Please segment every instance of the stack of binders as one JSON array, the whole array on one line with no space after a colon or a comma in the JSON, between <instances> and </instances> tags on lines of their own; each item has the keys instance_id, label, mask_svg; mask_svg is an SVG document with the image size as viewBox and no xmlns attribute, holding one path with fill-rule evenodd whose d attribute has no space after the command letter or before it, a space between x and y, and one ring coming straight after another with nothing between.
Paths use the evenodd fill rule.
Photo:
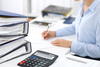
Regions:
<instances>
[{"instance_id":1,"label":"stack of binders","mask_svg":"<svg viewBox=\"0 0 100 67\"><path fill-rule=\"evenodd\" d=\"M25 38L28 34L29 24L27 20L25 19L27 18L0 18L0 63L2 63L10 60L23 55L30 53L32 51L31 48L31 43L26 40L25 39ZM25 50L20 50L19 52L20 54L15 56L8 59L9 58L3 59L1 59L8 55L12 53L22 47L25 47ZM23 51L25 52L20 52Z\"/></svg>"}]
</instances>

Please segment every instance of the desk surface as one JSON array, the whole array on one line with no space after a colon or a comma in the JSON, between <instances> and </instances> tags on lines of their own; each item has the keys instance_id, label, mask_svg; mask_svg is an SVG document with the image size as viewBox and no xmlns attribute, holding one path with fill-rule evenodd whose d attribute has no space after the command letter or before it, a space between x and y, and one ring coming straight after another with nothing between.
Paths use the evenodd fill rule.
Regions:
<instances>
[{"instance_id":1,"label":"desk surface","mask_svg":"<svg viewBox=\"0 0 100 67\"><path fill-rule=\"evenodd\" d=\"M19 62L25 58L29 56L37 50L41 50L46 51L59 55L59 57L54 64L49 67L75 67L73 66L78 67L99 67L100 63L99 65L99 62L94 62L96 63L93 62L86 64L81 63L73 61L67 59L65 54L70 51L69 50L68 48L65 48L54 46L51 44L49 43L53 40L57 38L55 38L48 40L44 40L41 35L41 33L45 30L46 30L47 27L45 26L35 25L31 23L30 22L29 36L25 38L32 43L32 53L21 57L15 59L5 63L1 64L0 63L0 67L9 67L7 66L12 67L18 67L17 64ZM63 38L66 39L64 38L68 39L73 40L74 36L71 36L67 37L61 37ZM55 30L53 29L56 29L52 27L51 29ZM64 26L66 26L65 24Z\"/></svg>"}]
</instances>

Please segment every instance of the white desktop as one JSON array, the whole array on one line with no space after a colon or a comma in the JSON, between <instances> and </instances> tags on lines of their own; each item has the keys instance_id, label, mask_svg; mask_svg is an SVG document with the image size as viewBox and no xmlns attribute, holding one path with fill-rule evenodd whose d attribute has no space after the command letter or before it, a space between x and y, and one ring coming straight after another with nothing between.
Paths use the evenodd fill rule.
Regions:
<instances>
[{"instance_id":1,"label":"white desktop","mask_svg":"<svg viewBox=\"0 0 100 67\"><path fill-rule=\"evenodd\" d=\"M4 63L2 64L0 64L0 67L9 67L7 66L12 67L18 67L17 64L17 63L21 61L29 56L37 50L41 50L56 54L59 56L58 59L49 67L99 67L100 65L100 61L91 60L80 58L79 58L75 60L72 60L68 59L68 57L74 59L75 59L75 57L73 57L73 56L69 54L68 56L67 53L69 53L70 49L69 48L65 48L61 47L53 46L50 42L55 39L60 38L68 39L72 40L76 39L75 38L74 34L73 36L65 37L59 37L48 40L44 40L41 35L41 33L47 29L47 26L38 25L34 24L33 23L34 20L30 22L29 35L26 39L32 43L32 53L27 55L25 55L23 56L12 60ZM67 26L67 25L62 24L62 21L60 21L49 29L54 30L64 27ZM60 25L59 28L58 27L58 25ZM80 60L80 61L76 61L79 60ZM79 62L81 61L82 61L83 62ZM87 63L82 63L85 62Z\"/></svg>"}]
</instances>

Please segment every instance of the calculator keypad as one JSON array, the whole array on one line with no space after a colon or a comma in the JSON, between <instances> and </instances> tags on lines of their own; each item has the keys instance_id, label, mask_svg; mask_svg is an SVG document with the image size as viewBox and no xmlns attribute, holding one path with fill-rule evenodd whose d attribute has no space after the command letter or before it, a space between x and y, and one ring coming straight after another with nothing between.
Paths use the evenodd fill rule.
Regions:
<instances>
[{"instance_id":1,"label":"calculator keypad","mask_svg":"<svg viewBox=\"0 0 100 67\"><path fill-rule=\"evenodd\" d=\"M48 67L49 63L50 65L50 60L46 59L33 55L34 56L31 56L27 58L19 63L18 64L19 66L24 67Z\"/></svg>"}]
</instances>

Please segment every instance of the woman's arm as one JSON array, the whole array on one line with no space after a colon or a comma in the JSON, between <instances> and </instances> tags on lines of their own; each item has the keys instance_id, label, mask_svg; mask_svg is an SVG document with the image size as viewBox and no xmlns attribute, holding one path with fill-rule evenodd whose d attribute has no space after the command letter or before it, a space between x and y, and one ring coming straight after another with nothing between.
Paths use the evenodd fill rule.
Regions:
<instances>
[{"instance_id":1,"label":"woman's arm","mask_svg":"<svg viewBox=\"0 0 100 67\"><path fill-rule=\"evenodd\" d=\"M69 26L62 29L56 31L56 35L57 37L62 36L66 36L75 34L75 23L73 22L74 23Z\"/></svg>"}]
</instances>

